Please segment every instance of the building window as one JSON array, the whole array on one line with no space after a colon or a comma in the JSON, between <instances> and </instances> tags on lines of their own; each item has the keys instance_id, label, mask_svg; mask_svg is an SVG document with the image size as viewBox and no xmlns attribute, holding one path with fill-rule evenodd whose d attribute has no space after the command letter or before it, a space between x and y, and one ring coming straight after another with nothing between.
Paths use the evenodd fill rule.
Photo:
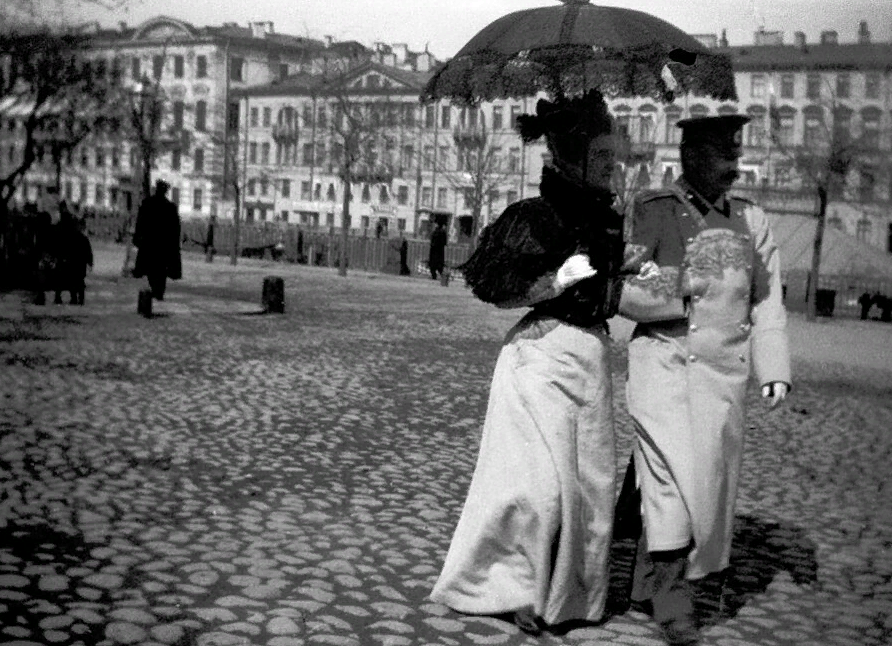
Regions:
<instances>
[{"instance_id":1,"label":"building window","mask_svg":"<svg viewBox=\"0 0 892 646\"><path fill-rule=\"evenodd\" d=\"M416 109L414 105L409 104L405 104L403 108L403 124L408 127L414 127L416 123Z\"/></svg>"},{"instance_id":2,"label":"building window","mask_svg":"<svg viewBox=\"0 0 892 646\"><path fill-rule=\"evenodd\" d=\"M816 99L820 98L821 92L821 79L820 74L814 73L806 75L806 97L810 99Z\"/></svg>"},{"instance_id":3,"label":"building window","mask_svg":"<svg viewBox=\"0 0 892 646\"><path fill-rule=\"evenodd\" d=\"M408 186L402 185L397 187L397 203L400 205L404 205L408 204L409 193Z\"/></svg>"},{"instance_id":4,"label":"building window","mask_svg":"<svg viewBox=\"0 0 892 646\"><path fill-rule=\"evenodd\" d=\"M260 163L264 165L269 164L270 154L270 142L262 142L261 147L261 154Z\"/></svg>"},{"instance_id":5,"label":"building window","mask_svg":"<svg viewBox=\"0 0 892 646\"><path fill-rule=\"evenodd\" d=\"M316 183L314 187L313 194L313 199L317 201L321 201L321 187L322 187L321 183Z\"/></svg>"},{"instance_id":6,"label":"building window","mask_svg":"<svg viewBox=\"0 0 892 646\"><path fill-rule=\"evenodd\" d=\"M851 140L852 124L852 110L844 107L840 107L835 111L833 124L834 130L834 135L837 141L841 143L846 143Z\"/></svg>"},{"instance_id":7,"label":"building window","mask_svg":"<svg viewBox=\"0 0 892 646\"><path fill-rule=\"evenodd\" d=\"M286 198L290 197L290 179L281 179L281 196Z\"/></svg>"},{"instance_id":8,"label":"building window","mask_svg":"<svg viewBox=\"0 0 892 646\"><path fill-rule=\"evenodd\" d=\"M639 142L648 143L652 141L654 132L654 117L652 112L639 114Z\"/></svg>"},{"instance_id":9,"label":"building window","mask_svg":"<svg viewBox=\"0 0 892 646\"><path fill-rule=\"evenodd\" d=\"M310 181L301 181L301 200L312 200L312 187Z\"/></svg>"},{"instance_id":10,"label":"building window","mask_svg":"<svg viewBox=\"0 0 892 646\"><path fill-rule=\"evenodd\" d=\"M177 187L171 187L171 195L170 199L174 205L179 206L180 202L180 189Z\"/></svg>"},{"instance_id":11,"label":"building window","mask_svg":"<svg viewBox=\"0 0 892 646\"><path fill-rule=\"evenodd\" d=\"M105 196L105 189L103 185L97 184L95 187L95 205L100 206L104 206Z\"/></svg>"},{"instance_id":12,"label":"building window","mask_svg":"<svg viewBox=\"0 0 892 646\"><path fill-rule=\"evenodd\" d=\"M248 162L251 164L257 164L257 142L250 142L248 148Z\"/></svg>"},{"instance_id":13,"label":"building window","mask_svg":"<svg viewBox=\"0 0 892 646\"><path fill-rule=\"evenodd\" d=\"M193 152L194 158L194 173L200 173L204 171L204 149L198 148Z\"/></svg>"},{"instance_id":14,"label":"building window","mask_svg":"<svg viewBox=\"0 0 892 646\"><path fill-rule=\"evenodd\" d=\"M103 148L96 148L95 155L96 163L96 167L100 168L104 167L105 163L105 152Z\"/></svg>"},{"instance_id":15,"label":"building window","mask_svg":"<svg viewBox=\"0 0 892 646\"><path fill-rule=\"evenodd\" d=\"M64 193L65 199L69 201L73 199L73 185L72 181L68 180L65 182Z\"/></svg>"},{"instance_id":16,"label":"building window","mask_svg":"<svg viewBox=\"0 0 892 646\"><path fill-rule=\"evenodd\" d=\"M193 190L193 211L201 212L202 208L202 204L203 192L201 188L197 188Z\"/></svg>"},{"instance_id":17,"label":"building window","mask_svg":"<svg viewBox=\"0 0 892 646\"><path fill-rule=\"evenodd\" d=\"M520 147L513 147L509 149L508 156L508 172L516 172L520 170Z\"/></svg>"},{"instance_id":18,"label":"building window","mask_svg":"<svg viewBox=\"0 0 892 646\"><path fill-rule=\"evenodd\" d=\"M405 170L411 170L414 166L414 146L410 145L405 145L401 152L400 167Z\"/></svg>"},{"instance_id":19,"label":"building window","mask_svg":"<svg viewBox=\"0 0 892 646\"><path fill-rule=\"evenodd\" d=\"M498 131L503 129L503 106L499 105L494 105L492 109L492 131Z\"/></svg>"},{"instance_id":20,"label":"building window","mask_svg":"<svg viewBox=\"0 0 892 646\"><path fill-rule=\"evenodd\" d=\"M866 242L870 242L871 232L871 222L865 218L860 220L856 224L856 238L861 241Z\"/></svg>"},{"instance_id":21,"label":"building window","mask_svg":"<svg viewBox=\"0 0 892 646\"><path fill-rule=\"evenodd\" d=\"M862 130L862 139L866 148L874 149L879 146L880 134L880 117L881 113L879 109L874 107L869 107L862 110L861 114Z\"/></svg>"},{"instance_id":22,"label":"building window","mask_svg":"<svg viewBox=\"0 0 892 646\"><path fill-rule=\"evenodd\" d=\"M887 252L892 254L892 223L888 224L887 239Z\"/></svg>"},{"instance_id":23,"label":"building window","mask_svg":"<svg viewBox=\"0 0 892 646\"><path fill-rule=\"evenodd\" d=\"M175 78L184 78L184 57L181 55L174 55L174 74Z\"/></svg>"},{"instance_id":24,"label":"building window","mask_svg":"<svg viewBox=\"0 0 892 646\"><path fill-rule=\"evenodd\" d=\"M880 92L881 76L877 73L867 73L865 76L865 98L870 99L880 99Z\"/></svg>"},{"instance_id":25,"label":"building window","mask_svg":"<svg viewBox=\"0 0 892 646\"><path fill-rule=\"evenodd\" d=\"M207 57L204 55L200 55L196 57L196 78L207 78Z\"/></svg>"},{"instance_id":26,"label":"building window","mask_svg":"<svg viewBox=\"0 0 892 646\"><path fill-rule=\"evenodd\" d=\"M314 152L314 147L312 143L307 143L303 145L302 152L302 163L309 166L313 164Z\"/></svg>"},{"instance_id":27,"label":"building window","mask_svg":"<svg viewBox=\"0 0 892 646\"><path fill-rule=\"evenodd\" d=\"M508 190L506 193L506 203L509 205L515 203L518 199L518 192L515 190Z\"/></svg>"},{"instance_id":28,"label":"building window","mask_svg":"<svg viewBox=\"0 0 892 646\"><path fill-rule=\"evenodd\" d=\"M111 150L111 167L115 169L120 168L120 153L118 147L113 147ZM70 159L69 162L70 165Z\"/></svg>"},{"instance_id":29,"label":"building window","mask_svg":"<svg viewBox=\"0 0 892 646\"><path fill-rule=\"evenodd\" d=\"M267 196L269 189L269 181L267 177L261 177L260 182L260 196Z\"/></svg>"},{"instance_id":30,"label":"building window","mask_svg":"<svg viewBox=\"0 0 892 646\"><path fill-rule=\"evenodd\" d=\"M263 127L271 127L271 107L263 107Z\"/></svg>"},{"instance_id":31,"label":"building window","mask_svg":"<svg viewBox=\"0 0 892 646\"><path fill-rule=\"evenodd\" d=\"M139 57L133 57L131 64L131 76L134 81L141 81L141 62Z\"/></svg>"},{"instance_id":32,"label":"building window","mask_svg":"<svg viewBox=\"0 0 892 646\"><path fill-rule=\"evenodd\" d=\"M202 100L196 101L195 110L195 129L202 132L206 130L207 110L207 102Z\"/></svg>"},{"instance_id":33,"label":"building window","mask_svg":"<svg viewBox=\"0 0 892 646\"><path fill-rule=\"evenodd\" d=\"M512 105L510 108L510 120L506 127L510 128L516 128L518 115L519 117L521 113L521 105Z\"/></svg>"},{"instance_id":34,"label":"building window","mask_svg":"<svg viewBox=\"0 0 892 646\"><path fill-rule=\"evenodd\" d=\"M775 121L775 135L777 140L780 144L789 146L793 144L795 120L795 111L791 109L784 110L783 108L778 111Z\"/></svg>"},{"instance_id":35,"label":"building window","mask_svg":"<svg viewBox=\"0 0 892 646\"><path fill-rule=\"evenodd\" d=\"M425 110L425 128L430 129L434 129L436 124L436 107L433 105L428 105Z\"/></svg>"},{"instance_id":36,"label":"building window","mask_svg":"<svg viewBox=\"0 0 892 646\"><path fill-rule=\"evenodd\" d=\"M780 81L780 94L781 98L791 99L794 98L795 76L792 74L782 74Z\"/></svg>"},{"instance_id":37,"label":"building window","mask_svg":"<svg viewBox=\"0 0 892 646\"><path fill-rule=\"evenodd\" d=\"M838 73L836 80L836 98L849 98L850 94L850 75L847 73Z\"/></svg>"},{"instance_id":38,"label":"building window","mask_svg":"<svg viewBox=\"0 0 892 646\"><path fill-rule=\"evenodd\" d=\"M242 82L244 79L245 73L244 75L245 59L238 57L232 57L230 60L230 80L233 81Z\"/></svg>"},{"instance_id":39,"label":"building window","mask_svg":"<svg viewBox=\"0 0 892 646\"><path fill-rule=\"evenodd\" d=\"M228 107L227 118L227 127L230 132L236 132L239 128L239 104L236 102L231 102Z\"/></svg>"},{"instance_id":40,"label":"building window","mask_svg":"<svg viewBox=\"0 0 892 646\"><path fill-rule=\"evenodd\" d=\"M250 178L247 183L247 194L250 196L254 196L256 193L256 178Z\"/></svg>"},{"instance_id":41,"label":"building window","mask_svg":"<svg viewBox=\"0 0 892 646\"><path fill-rule=\"evenodd\" d=\"M665 143L670 144L679 144L681 137L681 129L677 127L677 123L680 119L682 114L680 110L666 110L665 117Z\"/></svg>"},{"instance_id":42,"label":"building window","mask_svg":"<svg viewBox=\"0 0 892 646\"><path fill-rule=\"evenodd\" d=\"M179 171L181 167L181 152L179 149L171 150L171 163L170 161L171 170Z\"/></svg>"},{"instance_id":43,"label":"building window","mask_svg":"<svg viewBox=\"0 0 892 646\"><path fill-rule=\"evenodd\" d=\"M421 197L421 205L428 207L432 206L432 187L423 187Z\"/></svg>"},{"instance_id":44,"label":"building window","mask_svg":"<svg viewBox=\"0 0 892 646\"><path fill-rule=\"evenodd\" d=\"M316 145L315 156L315 162L317 166L323 166L325 163L326 151L324 142L321 142Z\"/></svg>"},{"instance_id":45,"label":"building window","mask_svg":"<svg viewBox=\"0 0 892 646\"><path fill-rule=\"evenodd\" d=\"M437 208L447 208L448 193L448 189L441 187L437 189Z\"/></svg>"},{"instance_id":46,"label":"building window","mask_svg":"<svg viewBox=\"0 0 892 646\"><path fill-rule=\"evenodd\" d=\"M451 123L451 106L446 105L441 107L441 122L440 124L442 128L449 128Z\"/></svg>"},{"instance_id":47,"label":"building window","mask_svg":"<svg viewBox=\"0 0 892 646\"><path fill-rule=\"evenodd\" d=\"M746 146L759 147L764 146L766 133L765 122L765 110L760 106L756 106L747 111L751 121L745 126L746 138Z\"/></svg>"},{"instance_id":48,"label":"building window","mask_svg":"<svg viewBox=\"0 0 892 646\"><path fill-rule=\"evenodd\" d=\"M172 108L172 115L173 127L175 130L179 130L183 128L184 118L184 105L182 101L174 101Z\"/></svg>"},{"instance_id":49,"label":"building window","mask_svg":"<svg viewBox=\"0 0 892 646\"><path fill-rule=\"evenodd\" d=\"M160 79L163 73L164 63L164 56L160 55L155 55L152 62L153 72L153 77L156 79Z\"/></svg>"},{"instance_id":50,"label":"building window","mask_svg":"<svg viewBox=\"0 0 892 646\"><path fill-rule=\"evenodd\" d=\"M368 184L363 184L361 192L361 197L362 203L369 203L371 200L370 188Z\"/></svg>"},{"instance_id":51,"label":"building window","mask_svg":"<svg viewBox=\"0 0 892 646\"><path fill-rule=\"evenodd\" d=\"M751 77L751 98L765 98L765 77L761 74L753 74Z\"/></svg>"},{"instance_id":52,"label":"building window","mask_svg":"<svg viewBox=\"0 0 892 646\"><path fill-rule=\"evenodd\" d=\"M862 169L860 173L859 190L859 197L862 202L870 202L874 201L875 197L876 180L874 171L870 169Z\"/></svg>"},{"instance_id":53,"label":"building window","mask_svg":"<svg viewBox=\"0 0 892 646\"><path fill-rule=\"evenodd\" d=\"M259 124L259 112L257 107L252 107L250 110L250 127L257 127Z\"/></svg>"},{"instance_id":54,"label":"building window","mask_svg":"<svg viewBox=\"0 0 892 646\"><path fill-rule=\"evenodd\" d=\"M822 132L822 116L819 108L810 107L812 108L807 110L804 115L803 145L807 146L817 146L823 141Z\"/></svg>"}]
</instances>

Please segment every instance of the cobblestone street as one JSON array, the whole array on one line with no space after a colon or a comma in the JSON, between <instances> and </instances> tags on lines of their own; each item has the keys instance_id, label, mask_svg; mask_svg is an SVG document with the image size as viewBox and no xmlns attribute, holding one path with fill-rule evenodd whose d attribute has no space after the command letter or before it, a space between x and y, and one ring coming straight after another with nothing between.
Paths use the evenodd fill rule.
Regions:
<instances>
[{"instance_id":1,"label":"cobblestone street","mask_svg":"<svg viewBox=\"0 0 892 646\"><path fill-rule=\"evenodd\" d=\"M520 314L477 303L462 285L352 271L346 280L329 269L247 260L232 268L225 256L208 265L198 255L184 254L184 280L173 283L150 320L135 313L140 280L119 278L123 249L97 244L97 267L88 280L85 306L22 304L19 295L0 295L0 640L2 644L81 646L128 644L222 646L535 644L661 646L656 626L646 615L626 611L601 624L534 639L499 618L461 616L427 599L450 540L474 464L490 378L502 336ZM700 587L705 646L889 646L892 633L892 326L874 321L835 320L812 323L792 317L795 386L788 405L770 413L753 390L733 556L721 599L714 580ZM632 442L623 396L625 324L615 324L615 401L621 476ZM285 279L286 314L260 315L261 283L271 273ZM615 545L613 599L618 598L629 566L629 544Z\"/></svg>"}]
</instances>

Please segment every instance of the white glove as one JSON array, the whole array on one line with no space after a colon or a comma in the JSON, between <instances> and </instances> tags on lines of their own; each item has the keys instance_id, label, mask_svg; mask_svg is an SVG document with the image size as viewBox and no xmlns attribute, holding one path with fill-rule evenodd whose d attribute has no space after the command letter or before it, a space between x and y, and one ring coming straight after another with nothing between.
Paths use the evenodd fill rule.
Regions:
<instances>
[{"instance_id":1,"label":"white glove","mask_svg":"<svg viewBox=\"0 0 892 646\"><path fill-rule=\"evenodd\" d=\"M785 399L789 391L789 385L783 382L772 382L762 386L762 397L767 399L770 398L769 407L774 408L782 401Z\"/></svg>"},{"instance_id":2,"label":"white glove","mask_svg":"<svg viewBox=\"0 0 892 646\"><path fill-rule=\"evenodd\" d=\"M661 273L658 265L653 261L646 261L641 267L637 276L637 278L643 280L655 277Z\"/></svg>"},{"instance_id":3,"label":"white glove","mask_svg":"<svg viewBox=\"0 0 892 646\"><path fill-rule=\"evenodd\" d=\"M571 286L587 278L594 276L597 272L591 265L589 255L582 253L578 253L568 258L558 270L553 284L555 291L559 294Z\"/></svg>"}]
</instances>

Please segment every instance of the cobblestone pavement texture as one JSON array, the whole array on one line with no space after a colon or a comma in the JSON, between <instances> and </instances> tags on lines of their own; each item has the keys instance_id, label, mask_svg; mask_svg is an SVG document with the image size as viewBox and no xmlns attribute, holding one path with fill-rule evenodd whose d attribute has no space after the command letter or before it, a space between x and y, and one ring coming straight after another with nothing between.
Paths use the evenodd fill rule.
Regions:
<instances>
[{"instance_id":1,"label":"cobblestone pavement texture","mask_svg":"<svg viewBox=\"0 0 892 646\"><path fill-rule=\"evenodd\" d=\"M99 246L84 306L23 306L14 294L0 298L0 643L24 645L390 645L540 644L660 646L654 622L635 611L614 615L605 622L533 639L499 618L461 616L427 599L455 525L474 463L491 372L503 333L518 316L477 303L462 286L354 272L345 280L330 270L247 261L234 268L223 258L208 266L197 256L185 257L185 280L173 284L151 320L136 315L138 280L119 278L122 249ZM878 646L892 644L892 509L889 484L892 459L892 326L870 321L809 322L792 319L797 382L788 406L770 413L753 393L732 563L723 588L713 580L699 588L706 646L787 645ZM285 277L286 314L258 315L262 278L269 273ZM630 545L615 544L612 598L617 600L629 565ZM621 395L615 398L620 456L630 451L631 428ZM620 320L614 349L616 393L622 395L625 326Z\"/></svg>"}]
</instances>

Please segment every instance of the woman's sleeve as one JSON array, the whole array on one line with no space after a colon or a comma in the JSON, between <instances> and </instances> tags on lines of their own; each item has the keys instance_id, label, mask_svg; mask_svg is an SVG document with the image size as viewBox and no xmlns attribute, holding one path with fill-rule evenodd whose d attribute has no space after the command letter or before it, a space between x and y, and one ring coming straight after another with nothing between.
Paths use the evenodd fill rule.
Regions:
<instances>
[{"instance_id":1,"label":"woman's sleeve","mask_svg":"<svg viewBox=\"0 0 892 646\"><path fill-rule=\"evenodd\" d=\"M496 221L485 229L478 245L471 257L461 266L466 282L479 299L503 308L526 307L555 297L557 293L553 286L558 267L572 252L567 241L561 239L560 231L550 207L535 200L527 200L510 205Z\"/></svg>"}]
</instances>

